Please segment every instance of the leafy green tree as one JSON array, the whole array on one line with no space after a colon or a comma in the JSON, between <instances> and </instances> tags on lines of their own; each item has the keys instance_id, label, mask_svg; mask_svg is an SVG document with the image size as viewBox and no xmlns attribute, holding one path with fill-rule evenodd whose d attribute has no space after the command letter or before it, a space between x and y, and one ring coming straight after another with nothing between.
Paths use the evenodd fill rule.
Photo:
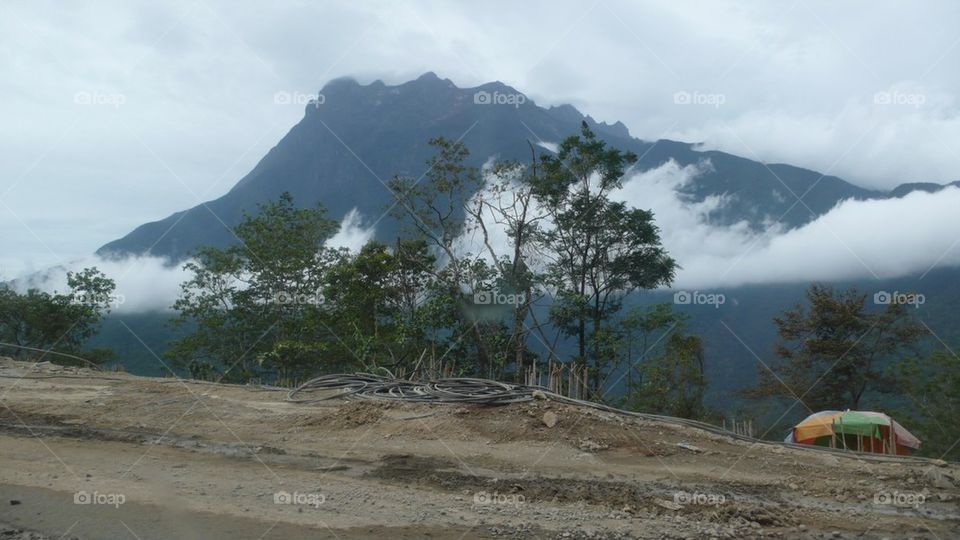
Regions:
<instances>
[{"instance_id":1,"label":"leafy green tree","mask_svg":"<svg viewBox=\"0 0 960 540\"><path fill-rule=\"evenodd\" d=\"M703 399L707 385L704 349L700 338L686 333L687 315L674 310L670 303L630 308L620 319L619 342L619 357L626 362L626 391L622 404L627 408L644 412L695 419L705 419L711 412L704 406Z\"/></svg>"},{"instance_id":2,"label":"leafy green tree","mask_svg":"<svg viewBox=\"0 0 960 540\"><path fill-rule=\"evenodd\" d=\"M122 298L114 294L116 284L95 268L87 268L79 272L67 272L67 293L48 293L32 288L22 294L8 288L0 288L0 341L18 346L8 348L14 357L42 357L56 363L78 365L86 365L85 361L72 357L79 357L94 363L102 363L111 357L112 353L107 349L83 350L84 343L97 332L101 320ZM64 353L47 355L31 349L47 350Z\"/></svg>"},{"instance_id":3,"label":"leafy green tree","mask_svg":"<svg viewBox=\"0 0 960 540\"><path fill-rule=\"evenodd\" d=\"M534 195L534 186L540 170L536 151L530 142L531 161L529 165L512 161L492 163L484 179L484 187L471 200L465 211L471 218L471 232L477 232L490 259L500 274L495 289L513 299L507 343L516 380L521 381L527 368L534 365L538 357L528 346L527 342L531 333L536 332L541 343L549 342L542 325L538 321L533 307L543 295L541 271L536 267L540 255L536 240L541 227L548 217L547 212L540 208ZM494 227L501 228L506 235L506 245L500 245L492 240ZM528 325L527 319L533 319L533 326Z\"/></svg>"},{"instance_id":4,"label":"leafy green tree","mask_svg":"<svg viewBox=\"0 0 960 540\"><path fill-rule=\"evenodd\" d=\"M287 193L276 202L261 206L257 216L248 216L234 231L240 243L225 249L203 248L185 267L192 273L174 307L180 312L174 323L193 330L174 344L170 354L195 377L244 381L254 378L268 378L289 385L322 372L363 370L399 373L411 369L427 350L436 350L436 332L446 332L451 320L438 315L431 301L438 286L435 259L424 240L399 240L392 249L379 242L369 242L356 253L328 248L324 244L336 231L336 223L328 219L322 207L299 209Z\"/></svg>"},{"instance_id":5,"label":"leafy green tree","mask_svg":"<svg viewBox=\"0 0 960 540\"><path fill-rule=\"evenodd\" d=\"M577 361L590 366L594 392L598 392L602 375L609 363L609 355L602 354L604 326L613 324L613 315L620 310L624 296L638 289L651 289L672 283L677 265L662 246L652 212L630 207L624 203L611 200L610 193L621 187L626 169L638 160L634 154L607 147L583 122L580 136L571 136L563 141L557 154L541 156L542 173L532 178L534 195L540 207L546 210L551 223L539 231L538 243L547 250L546 281L556 292L550 319L568 335L575 337L577 345Z\"/></svg>"},{"instance_id":6,"label":"leafy green tree","mask_svg":"<svg viewBox=\"0 0 960 540\"><path fill-rule=\"evenodd\" d=\"M921 452L925 455L953 461L960 459L960 424L956 419L960 406L960 358L950 350L936 351L924 359L910 358L892 367L890 375L896 379L907 398L909 405L903 413L904 421L922 441Z\"/></svg>"},{"instance_id":7,"label":"leafy green tree","mask_svg":"<svg viewBox=\"0 0 960 540\"><path fill-rule=\"evenodd\" d=\"M193 276L181 285L181 296L173 306L179 313L173 324L193 327L191 333L174 343L168 354L195 375L210 376L215 373L228 380L246 380L257 375L267 358L266 365L294 378L317 370L321 362L336 364L339 359L325 356L324 341L317 338L328 334L318 322L322 301L321 295L325 271L345 254L323 245L337 231L337 223L327 217L324 207L296 208L290 193L283 193L278 201L260 206L258 216L248 215L234 230L238 243L224 249L209 247L198 250L193 260L184 266Z\"/></svg>"},{"instance_id":8,"label":"leafy green tree","mask_svg":"<svg viewBox=\"0 0 960 540\"><path fill-rule=\"evenodd\" d=\"M703 402L703 398L707 384L705 373L703 346L700 337L674 332L667 339L662 353L650 357L639 366L641 378L629 386L627 401L629 407L635 410L684 418L701 419L705 417L707 412Z\"/></svg>"},{"instance_id":9,"label":"leafy green tree","mask_svg":"<svg viewBox=\"0 0 960 540\"><path fill-rule=\"evenodd\" d=\"M469 199L481 185L480 172L465 163L470 152L462 142L448 140L441 137L428 141L438 152L427 161L428 169L422 179L397 176L389 184L396 201L393 210L414 232L417 238L426 242L441 259L439 267L434 270L434 288L437 298L431 302L433 308L448 310L445 314L437 314L441 320L448 321L451 334L451 348L466 355L468 344L479 374L489 374L493 364L481 322L477 320L467 293L472 271L477 269L475 257L471 254L462 254L456 241L464 230L465 212Z\"/></svg>"},{"instance_id":10,"label":"leafy green tree","mask_svg":"<svg viewBox=\"0 0 960 540\"><path fill-rule=\"evenodd\" d=\"M580 340L579 362L593 361L594 387L599 389L601 372L616 364L618 339L615 317L625 294L671 282L676 265L659 244L659 235L651 214L610 200L609 193L620 186L625 169L636 157L606 148L584 124L582 136L566 140L558 157L534 155L530 167L511 162L493 164L486 179L466 161L470 153L462 143L439 138L428 141L436 150L422 179L395 177L389 185L396 199L392 209L414 234L391 247L374 241L355 254L321 247L335 229L320 209L297 210L288 194L241 223L235 231L239 244L226 249L203 248L186 268L192 272L175 307L181 312L176 323L194 330L175 344L171 354L194 373L203 376L231 374L241 380L267 373L291 382L316 371L357 367L410 374L426 355L455 358L459 372L489 377L521 376L538 358L527 343L531 330L527 318L547 342L532 305L547 285L559 291L550 321ZM480 232L481 254L468 253L463 242L464 233ZM493 244L490 233L493 226L506 230L508 247ZM513 298L506 306L480 300L484 292ZM314 294L316 302L299 301Z\"/></svg>"},{"instance_id":11,"label":"leafy green tree","mask_svg":"<svg viewBox=\"0 0 960 540\"><path fill-rule=\"evenodd\" d=\"M337 344L355 355L366 371L376 371L383 367L392 373L409 372L426 351L434 348L434 341L428 338L429 329L436 325L427 312L426 298L433 283L431 275L435 261L422 241L399 241L392 251L381 242L371 241L355 255L344 257L327 271L324 288L324 303L329 312L326 318L332 331L340 337Z\"/></svg>"},{"instance_id":12,"label":"leafy green tree","mask_svg":"<svg viewBox=\"0 0 960 540\"><path fill-rule=\"evenodd\" d=\"M688 316L674 310L671 304L661 303L648 306L636 306L625 311L619 321L618 347L620 364L616 365L612 371L617 372L625 363L626 379L628 386L632 384L635 375L645 360L663 352L663 348L670 333L676 330L681 330Z\"/></svg>"},{"instance_id":13,"label":"leafy green tree","mask_svg":"<svg viewBox=\"0 0 960 540\"><path fill-rule=\"evenodd\" d=\"M758 384L745 394L754 399L780 398L799 399L814 411L828 409L859 409L865 392L880 391L893 383L885 375L885 366L911 350L911 346L928 333L924 326L914 321L907 305L891 303L876 311L869 311L865 304L867 295L852 289L836 292L829 286L814 283L807 291L808 307L798 304L774 319L780 340L775 349L779 361L771 364L769 369L758 365Z\"/></svg>"}]
</instances>

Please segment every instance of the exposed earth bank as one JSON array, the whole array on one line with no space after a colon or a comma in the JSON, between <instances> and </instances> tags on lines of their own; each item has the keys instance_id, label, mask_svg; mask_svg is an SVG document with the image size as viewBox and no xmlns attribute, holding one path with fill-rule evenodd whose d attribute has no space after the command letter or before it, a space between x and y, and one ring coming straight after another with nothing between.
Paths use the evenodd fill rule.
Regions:
<instances>
[{"instance_id":1,"label":"exposed earth bank","mask_svg":"<svg viewBox=\"0 0 960 540\"><path fill-rule=\"evenodd\" d=\"M960 538L960 465L935 461L878 460L741 441L689 427L634 418L550 401L539 401L496 407L333 400L311 404L288 403L282 391L107 373L0 359L0 539L204 538L208 539L311 538L760 538Z\"/></svg>"}]
</instances>

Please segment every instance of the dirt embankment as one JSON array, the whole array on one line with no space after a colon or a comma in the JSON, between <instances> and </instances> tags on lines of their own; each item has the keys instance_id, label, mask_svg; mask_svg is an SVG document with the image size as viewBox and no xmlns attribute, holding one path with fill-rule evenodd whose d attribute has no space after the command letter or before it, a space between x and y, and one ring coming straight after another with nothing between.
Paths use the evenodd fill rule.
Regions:
<instances>
[{"instance_id":1,"label":"dirt embankment","mask_svg":"<svg viewBox=\"0 0 960 540\"><path fill-rule=\"evenodd\" d=\"M643 420L544 400L499 407L332 401L315 404L287 403L282 392L239 386L217 385L0 361L0 532L0 538L316 538L702 538L881 538L885 537L960 538L960 466L944 463L882 462L745 442L687 427Z\"/></svg>"}]
</instances>

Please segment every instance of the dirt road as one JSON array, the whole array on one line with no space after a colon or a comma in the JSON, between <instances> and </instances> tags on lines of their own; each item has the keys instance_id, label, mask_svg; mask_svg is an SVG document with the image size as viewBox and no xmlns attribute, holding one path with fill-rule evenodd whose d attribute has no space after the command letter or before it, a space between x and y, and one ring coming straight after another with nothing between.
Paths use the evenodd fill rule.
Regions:
<instances>
[{"instance_id":1,"label":"dirt road","mask_svg":"<svg viewBox=\"0 0 960 540\"><path fill-rule=\"evenodd\" d=\"M353 538L731 538L754 537L807 538L960 538L960 468L956 464L884 462L743 442L695 429L545 401L497 407L330 401L317 404L287 403L283 391L148 378L2 360L0 368L0 538L162 539ZM543 419L548 411L559 419L552 428Z\"/></svg>"}]
</instances>

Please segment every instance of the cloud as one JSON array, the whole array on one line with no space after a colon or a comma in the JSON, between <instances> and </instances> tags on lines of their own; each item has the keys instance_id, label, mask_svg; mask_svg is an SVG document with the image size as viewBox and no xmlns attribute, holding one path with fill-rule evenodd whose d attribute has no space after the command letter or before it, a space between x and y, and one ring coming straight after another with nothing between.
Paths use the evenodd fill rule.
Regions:
<instances>
[{"instance_id":1,"label":"cloud","mask_svg":"<svg viewBox=\"0 0 960 540\"><path fill-rule=\"evenodd\" d=\"M14 288L21 292L29 288L35 288L49 292L64 292L68 290L66 275L68 271L77 272L94 266L116 283L112 311L118 313L132 313L170 309L180 293L180 284L192 276L182 268L184 263L172 265L164 258L141 256L118 258L108 258L92 255L41 271L28 273L13 281ZM340 229L327 243L328 247L343 248L355 252L374 236L374 227L364 227L362 217L355 208L345 216L340 225Z\"/></svg>"},{"instance_id":2,"label":"cloud","mask_svg":"<svg viewBox=\"0 0 960 540\"><path fill-rule=\"evenodd\" d=\"M924 273L935 267L960 265L960 247L957 242L960 229L960 189L952 187L934 194L918 192L896 199L865 201L847 200L809 224L780 235L759 238L754 248L721 256L695 254L683 278L693 283L736 285L744 283L832 280L859 278L884 279Z\"/></svg>"},{"instance_id":3,"label":"cloud","mask_svg":"<svg viewBox=\"0 0 960 540\"><path fill-rule=\"evenodd\" d=\"M937 181L944 183L960 179L960 149L955 142L960 136L960 117L954 97L950 94L908 80L851 99L838 108L813 112L790 111L777 108L761 108L746 110L727 118L706 120L703 125L670 132L669 138L702 142L701 149L717 149L758 161L790 163L840 177L859 184L884 189L908 182Z\"/></svg>"},{"instance_id":4,"label":"cloud","mask_svg":"<svg viewBox=\"0 0 960 540\"><path fill-rule=\"evenodd\" d=\"M327 243L328 247L341 248L345 248L353 252L357 251L365 244L373 238L375 234L375 226L363 227L363 217L355 207L351 211L346 214L341 222L340 229Z\"/></svg>"},{"instance_id":5,"label":"cloud","mask_svg":"<svg viewBox=\"0 0 960 540\"><path fill-rule=\"evenodd\" d=\"M748 284L843 280L856 278L881 279L923 274L934 267L960 265L960 190L952 186L936 193L915 192L901 198L864 201L846 200L808 225L786 231L775 223L762 233L753 232L743 223L730 226L714 226L707 223L705 216L725 203L722 197L694 204L683 200L676 190L695 178L708 164L682 167L671 161L657 168L633 175L615 196L636 206L653 210L665 246L682 267L674 284L677 288L727 287Z\"/></svg>"},{"instance_id":6,"label":"cloud","mask_svg":"<svg viewBox=\"0 0 960 540\"><path fill-rule=\"evenodd\" d=\"M708 160L695 165L682 166L671 160L656 168L628 174L621 189L612 193L610 198L653 211L663 245L681 266L673 287L679 289L699 289L769 283L800 283L854 279L882 279L924 274L935 267L960 265L960 188L950 187L936 193L915 192L901 198L864 201L846 200L807 225L789 230L774 221L759 233L744 222L723 226L709 224L708 215L724 207L731 195L710 197L700 203L688 200L678 192L712 166ZM490 261L481 231L470 219L465 232L457 239L457 249L462 254L470 253ZM513 253L505 227L496 223L496 215L489 209L484 212L490 244L498 255ZM475 206L480 198L494 203L499 195L492 188L493 177L488 174L486 187L473 197L470 204ZM542 263L543 257L531 253L531 260ZM530 215L540 212L534 204ZM540 225L549 227L549 220L543 220Z\"/></svg>"},{"instance_id":7,"label":"cloud","mask_svg":"<svg viewBox=\"0 0 960 540\"><path fill-rule=\"evenodd\" d=\"M683 167L670 160L658 168L631 174L612 198L654 211L664 245L682 267L673 286L679 289L704 289L748 284L829 281L863 278L890 278L923 274L934 267L960 265L960 188L950 187L936 193L915 192L901 198L865 201L847 200L809 224L789 231L774 223L761 233L751 230L745 222L724 227L708 224L706 216L725 205L727 197L714 197L698 203L685 200L677 191L710 167L709 161ZM129 313L169 309L179 294L179 285L189 277L180 265L170 266L165 259L152 257L112 259L91 256L16 280L15 285L20 291L32 286L48 291L66 291L66 270L77 271L94 265L117 282L115 313ZM374 227L364 227L362 217L355 209L342 219L340 231L327 243L332 247L345 247L354 252L374 236ZM471 226L458 240L458 251L489 259L479 229ZM509 240L503 226L494 225L493 212L485 211L492 246L497 253L510 253ZM488 186L473 197L474 205L481 196L492 202L495 192Z\"/></svg>"},{"instance_id":8,"label":"cloud","mask_svg":"<svg viewBox=\"0 0 960 540\"><path fill-rule=\"evenodd\" d=\"M555 154L559 152L559 144L557 143L545 141L539 141L535 144Z\"/></svg>"},{"instance_id":9,"label":"cloud","mask_svg":"<svg viewBox=\"0 0 960 540\"><path fill-rule=\"evenodd\" d=\"M511 189L503 189L504 186L516 186L516 176L517 170L504 172L505 176L494 174L492 168L496 156L490 156L482 170L484 184L467 202L467 207L473 211L466 216L463 231L454 243L454 251L461 256L469 255L484 260L488 263L494 262L491 251L499 257L512 256L513 250L508 230L508 221L517 217L521 207L516 207L516 213L510 209L516 202ZM526 215L529 221L537 220L539 226L549 227L549 220L537 218L543 214L535 200L531 200ZM542 258L533 253L528 253L535 266L544 264ZM473 215L479 207L484 226L482 227ZM539 145L545 148L552 143L539 142ZM495 208L507 209L505 215Z\"/></svg>"},{"instance_id":10,"label":"cloud","mask_svg":"<svg viewBox=\"0 0 960 540\"><path fill-rule=\"evenodd\" d=\"M49 292L64 292L68 290L66 275L68 271L78 272L86 268L95 267L116 283L112 311L116 313L132 313L162 310L169 310L179 294L179 285L190 276L182 269L182 265L169 265L166 259L148 256L113 259L92 255L41 272L28 275L14 281L15 289L22 292L29 288L35 288Z\"/></svg>"}]
</instances>

